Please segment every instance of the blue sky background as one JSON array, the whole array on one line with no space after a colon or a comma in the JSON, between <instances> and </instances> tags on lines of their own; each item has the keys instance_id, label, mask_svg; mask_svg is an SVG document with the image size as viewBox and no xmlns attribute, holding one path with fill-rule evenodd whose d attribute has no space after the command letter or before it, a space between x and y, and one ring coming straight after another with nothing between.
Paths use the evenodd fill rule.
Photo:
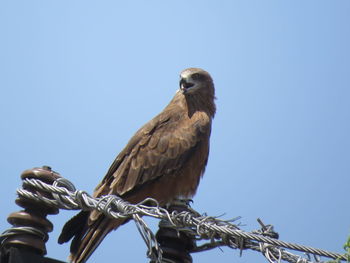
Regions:
<instances>
[{"instance_id":1,"label":"blue sky background","mask_svg":"<svg viewBox=\"0 0 350 263\"><path fill-rule=\"evenodd\" d=\"M0 230L8 229L7 215L20 209L14 204L15 191L21 184L19 177L23 170L38 166L49 165L73 182L77 188L91 192L104 175L112 161L138 128L163 109L178 88L178 75L182 69L193 66L203 68L211 73L216 85L217 113L213 123L209 164L192 206L197 210L215 216L225 213L224 218L242 216L243 229L249 231L259 228L256 218L260 217L264 222L273 224L283 240L339 252L350 231L349 189L350 151L350 0L249 1L201 1L195 0L159 1L0 1L0 115L1 119L0 142L1 191ZM133 223L129 223L108 236L91 258L91 262L146 262L146 248ZM227 249L211 251L193 255L195 262L265 262L263 256L255 252L245 251L240 259L238 251ZM62 224L75 213L63 211L58 215L49 217L56 227L48 243L48 256L62 260L68 257L68 245L61 246L56 243ZM156 232L156 222L148 220Z\"/></svg>"}]
</instances>

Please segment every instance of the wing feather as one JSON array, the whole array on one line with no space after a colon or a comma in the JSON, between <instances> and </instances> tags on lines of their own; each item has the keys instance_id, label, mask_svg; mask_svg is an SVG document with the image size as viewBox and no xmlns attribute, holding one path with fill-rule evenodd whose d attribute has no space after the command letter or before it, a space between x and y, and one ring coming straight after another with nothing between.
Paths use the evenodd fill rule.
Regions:
<instances>
[{"instance_id":1,"label":"wing feather","mask_svg":"<svg viewBox=\"0 0 350 263\"><path fill-rule=\"evenodd\" d=\"M159 136L158 136L155 134L153 134L150 139L148 145L148 147L152 149L156 148L159 141Z\"/></svg>"},{"instance_id":2,"label":"wing feather","mask_svg":"<svg viewBox=\"0 0 350 263\"><path fill-rule=\"evenodd\" d=\"M158 136L158 138L157 151L162 154L165 153L168 147L169 142L167 138L165 136L161 137Z\"/></svg>"},{"instance_id":3,"label":"wing feather","mask_svg":"<svg viewBox=\"0 0 350 263\"><path fill-rule=\"evenodd\" d=\"M203 140L207 140L210 133L210 118L190 119L184 115L172 113L172 118L165 116L167 112L163 112L141 128L132 138L124 149L117 157L101 184L97 187L96 192L99 195L109 193L116 193L122 196L146 183L150 182L160 177L166 176L168 174L173 174L175 170L179 170L186 162L190 157L191 149L193 148Z\"/></svg>"}]
</instances>

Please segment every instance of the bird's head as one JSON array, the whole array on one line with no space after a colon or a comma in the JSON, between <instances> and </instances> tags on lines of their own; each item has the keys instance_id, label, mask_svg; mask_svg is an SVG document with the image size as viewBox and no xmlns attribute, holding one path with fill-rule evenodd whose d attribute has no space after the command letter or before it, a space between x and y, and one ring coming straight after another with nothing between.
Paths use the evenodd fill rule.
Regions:
<instances>
[{"instance_id":1,"label":"bird's head","mask_svg":"<svg viewBox=\"0 0 350 263\"><path fill-rule=\"evenodd\" d=\"M214 88L213 81L209 73L199 68L190 68L183 70L180 75L180 91L184 94L193 95L197 93L206 93L206 94L214 96Z\"/></svg>"}]
</instances>

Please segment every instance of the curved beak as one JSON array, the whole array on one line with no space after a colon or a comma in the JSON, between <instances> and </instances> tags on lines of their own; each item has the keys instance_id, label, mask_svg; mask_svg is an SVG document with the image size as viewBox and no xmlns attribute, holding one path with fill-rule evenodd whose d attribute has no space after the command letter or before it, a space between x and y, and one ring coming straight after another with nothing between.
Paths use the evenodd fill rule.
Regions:
<instances>
[{"instance_id":1,"label":"curved beak","mask_svg":"<svg viewBox=\"0 0 350 263\"><path fill-rule=\"evenodd\" d=\"M188 91L186 90L194 86L194 84L190 82L187 82L185 78L184 80L183 77L180 81L180 90L184 92Z\"/></svg>"}]
</instances>

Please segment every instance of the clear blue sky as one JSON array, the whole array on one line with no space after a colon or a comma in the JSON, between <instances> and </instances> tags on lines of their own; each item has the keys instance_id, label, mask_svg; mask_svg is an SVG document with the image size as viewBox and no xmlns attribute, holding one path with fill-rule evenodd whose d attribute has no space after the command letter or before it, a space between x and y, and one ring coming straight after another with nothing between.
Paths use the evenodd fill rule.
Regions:
<instances>
[{"instance_id":1,"label":"clear blue sky","mask_svg":"<svg viewBox=\"0 0 350 263\"><path fill-rule=\"evenodd\" d=\"M200 1L196 0L160 1L22 1L0 1L0 110L1 124L0 137L1 191L0 232L9 227L6 218L8 214L19 209L14 203L15 191L21 184L19 176L23 170L38 166L49 165L73 182L77 188L91 192L104 175L112 161L138 128L163 109L178 88L178 75L182 69L192 66L204 68L212 74L216 85L217 113L213 123L209 164L194 201L193 208L214 216L225 213L224 218L242 216L243 229L250 231L258 228L257 218L274 225L283 240L340 252L350 230L349 190L350 148L350 1L344 0L248 1ZM109 262L112 258L124 262L148 262L145 257L146 247L132 222L108 236L91 258L91 262ZM261 255L247 251L239 259L239 251L214 249L194 256L194 262L265 262ZM48 243L48 256L65 261L69 247L56 244L61 227L74 212L63 212L49 219L56 225Z\"/></svg>"}]
</instances>

